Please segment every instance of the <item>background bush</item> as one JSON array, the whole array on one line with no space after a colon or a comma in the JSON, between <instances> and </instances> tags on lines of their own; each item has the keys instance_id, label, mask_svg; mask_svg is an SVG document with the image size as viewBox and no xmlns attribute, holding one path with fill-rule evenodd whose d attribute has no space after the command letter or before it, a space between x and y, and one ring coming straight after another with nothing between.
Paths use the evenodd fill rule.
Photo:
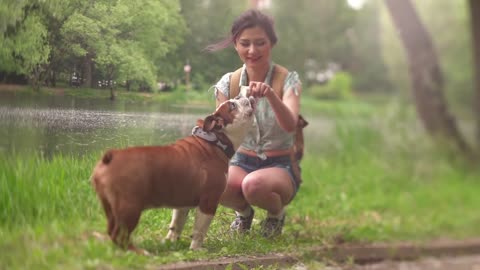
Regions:
<instances>
[{"instance_id":1,"label":"background bush","mask_svg":"<svg viewBox=\"0 0 480 270\"><path fill-rule=\"evenodd\" d=\"M325 84L321 85L314 85L308 88L307 92L312 96L317 99L327 99L344 100L351 99L353 95L352 94L352 79L351 75L345 72L340 72L335 74L335 76Z\"/></svg>"}]
</instances>

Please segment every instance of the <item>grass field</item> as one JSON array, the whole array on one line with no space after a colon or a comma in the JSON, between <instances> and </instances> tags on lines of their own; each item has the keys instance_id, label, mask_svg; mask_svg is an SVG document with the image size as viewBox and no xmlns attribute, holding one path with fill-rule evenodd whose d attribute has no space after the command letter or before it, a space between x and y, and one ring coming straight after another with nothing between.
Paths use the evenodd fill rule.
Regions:
<instances>
[{"instance_id":1,"label":"grass field","mask_svg":"<svg viewBox=\"0 0 480 270\"><path fill-rule=\"evenodd\" d=\"M38 154L0 156L0 269L117 269L150 268L170 262L267 253L275 251L299 251L311 245L328 245L344 242L426 241L431 239L448 238L462 239L480 235L478 208L479 204L480 171L465 165L462 159L433 144L416 124L412 111L395 103L376 107L358 101L322 104L307 100L305 107L308 118L322 113L334 119L335 127L330 136L318 139L315 126L307 126L306 135L307 150L302 165L304 181L297 196L287 210L287 220L283 235L275 240L262 239L257 229L265 213L259 210L255 219L252 232L245 236L231 235L227 229L234 216L232 211L220 207L210 229L203 250L195 252L188 250L192 222L191 217L180 241L176 243L161 243L167 232L171 211L166 209L145 211L133 239L138 246L147 249L154 256L146 257L123 251L113 246L110 241L102 241L95 236L97 232L104 233L106 226L104 217L89 181L91 171L102 150L83 157L57 156L47 159Z\"/></svg>"}]
</instances>

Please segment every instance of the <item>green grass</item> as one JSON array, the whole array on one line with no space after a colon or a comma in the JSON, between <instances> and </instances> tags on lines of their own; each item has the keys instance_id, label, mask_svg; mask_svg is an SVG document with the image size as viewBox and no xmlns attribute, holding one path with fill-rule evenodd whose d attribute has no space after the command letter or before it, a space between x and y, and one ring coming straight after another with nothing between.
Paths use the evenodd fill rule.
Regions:
<instances>
[{"instance_id":1,"label":"green grass","mask_svg":"<svg viewBox=\"0 0 480 270\"><path fill-rule=\"evenodd\" d=\"M96 232L104 233L106 227L105 218L89 181L90 174L101 151L82 157L58 156L48 159L34 153L0 156L0 265L9 269L115 269L152 268L169 262L217 258L227 256L254 255L272 252L299 252L310 245L328 245L340 242L411 241L424 241L440 238L462 239L480 235L478 208L479 204L480 170L466 167L460 158L433 144L414 121L412 110L393 102L381 107L375 107L359 102L317 104L307 98L301 107L311 115L325 114L335 119L335 130L331 136L318 138L314 126L307 127L305 158L302 163L304 181L296 198L287 209L287 222L282 236L273 240L266 240L259 236L258 227L265 213L258 209L251 234L244 236L232 235L227 231L234 214L230 210L220 207L209 231L205 244L205 250L195 252L188 250L192 223L192 216L179 243L162 243L162 238L166 235L171 213L166 209L145 211L133 238L135 244L148 250L154 256L146 257L123 251L95 237Z\"/></svg>"},{"instance_id":2,"label":"green grass","mask_svg":"<svg viewBox=\"0 0 480 270\"><path fill-rule=\"evenodd\" d=\"M470 169L441 150L435 150L428 140L420 135L409 139L393 132L385 136L376 130L358 127L343 122L338 124L339 130L336 135L340 138L334 147L328 148L320 155L312 154L316 149L310 149L303 164L305 184L301 198L293 203L292 207L300 212L299 219L305 219L305 226L300 229L308 234L319 235L323 231L327 236L348 241L378 241L425 240L443 237L461 238L478 235L480 231L476 225L480 220L475 206L480 204L480 199L476 194L480 184L477 180L480 172ZM397 141L395 136L402 136L403 140Z\"/></svg>"},{"instance_id":3,"label":"green grass","mask_svg":"<svg viewBox=\"0 0 480 270\"><path fill-rule=\"evenodd\" d=\"M314 98L310 96L304 95L301 101L301 109L302 113L307 115L312 114L317 114L321 113L321 115L326 116L332 117L347 116L367 116L375 113L374 108L369 103L358 102L358 100L330 101L326 100L319 100Z\"/></svg>"}]
</instances>

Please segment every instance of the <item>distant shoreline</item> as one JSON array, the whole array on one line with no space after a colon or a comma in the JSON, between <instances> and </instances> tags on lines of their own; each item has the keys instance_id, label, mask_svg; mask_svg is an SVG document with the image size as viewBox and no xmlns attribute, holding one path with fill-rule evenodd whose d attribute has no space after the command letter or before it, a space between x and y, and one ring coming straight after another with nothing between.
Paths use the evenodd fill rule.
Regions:
<instances>
[{"instance_id":1,"label":"distant shoreline","mask_svg":"<svg viewBox=\"0 0 480 270\"><path fill-rule=\"evenodd\" d=\"M167 103L174 104L191 104L197 106L214 106L214 100L208 97L206 93L195 91L182 91L182 89L176 89L166 92L160 92L156 93L150 92L128 91L125 89L121 88L119 89L114 89L115 99L119 100L139 102ZM88 98L99 99L110 98L110 89L88 88L74 88L66 86L48 87L41 87L39 91L36 91L28 85L12 84L4 84L0 83L0 92L13 92L24 93L27 95L64 96L69 96L81 98Z\"/></svg>"}]
</instances>

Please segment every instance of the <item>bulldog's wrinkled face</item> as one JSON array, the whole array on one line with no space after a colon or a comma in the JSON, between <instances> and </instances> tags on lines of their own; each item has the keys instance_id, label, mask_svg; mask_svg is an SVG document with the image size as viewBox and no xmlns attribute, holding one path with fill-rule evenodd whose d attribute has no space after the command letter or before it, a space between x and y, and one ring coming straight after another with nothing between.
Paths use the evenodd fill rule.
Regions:
<instances>
[{"instance_id":1,"label":"bulldog's wrinkled face","mask_svg":"<svg viewBox=\"0 0 480 270\"><path fill-rule=\"evenodd\" d=\"M204 131L221 130L225 128L231 129L246 128L253 120L254 113L256 104L255 98L251 97L246 97L238 96L228 100L219 105L214 113L206 117L203 122L203 127Z\"/></svg>"},{"instance_id":2,"label":"bulldog's wrinkled face","mask_svg":"<svg viewBox=\"0 0 480 270\"><path fill-rule=\"evenodd\" d=\"M255 110L256 102L254 97L248 97L238 96L234 98L227 101L220 105L216 112L219 112L221 116L229 115L226 118L234 116L231 122L232 124L236 120L240 121L246 119L244 120L248 120L253 114Z\"/></svg>"}]
</instances>

